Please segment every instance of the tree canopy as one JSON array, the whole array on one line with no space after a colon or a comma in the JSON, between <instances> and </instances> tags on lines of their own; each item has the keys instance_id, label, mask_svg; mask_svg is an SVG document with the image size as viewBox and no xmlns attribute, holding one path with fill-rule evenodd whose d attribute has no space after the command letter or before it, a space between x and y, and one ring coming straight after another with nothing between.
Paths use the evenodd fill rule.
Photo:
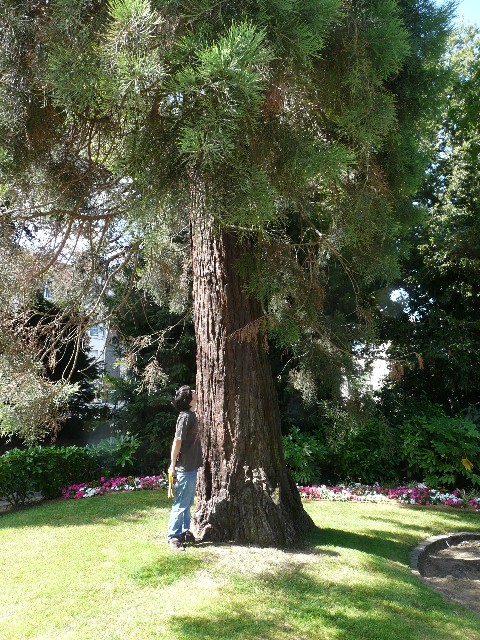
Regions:
<instances>
[{"instance_id":1,"label":"tree canopy","mask_svg":"<svg viewBox=\"0 0 480 640\"><path fill-rule=\"evenodd\" d=\"M35 233L35 253L22 259L31 265L22 273L43 273L56 258L73 261L71 236L83 236L82 251L76 250L74 273L59 296L80 308L95 279L107 280L123 260L134 261L140 246L147 263L140 283L177 308L189 299L188 206L193 173L203 179L208 208L218 226L249 240L248 251L240 266L247 288L261 299L270 327L284 343L311 354L309 368L326 359L345 367L351 341L370 315L370 292L396 273L394 242L404 222L409 221L409 197L421 176L426 152L418 142L430 134L440 79L436 62L443 48L450 5L438 10L433 3L408 0L377 3L363 1L247 2L99 1L1 2L4 30L1 43L2 107L0 118L5 209L4 220L14 227L14 241L28 244ZM112 223L115 218L124 220L121 231Z\"/></svg>"}]
</instances>

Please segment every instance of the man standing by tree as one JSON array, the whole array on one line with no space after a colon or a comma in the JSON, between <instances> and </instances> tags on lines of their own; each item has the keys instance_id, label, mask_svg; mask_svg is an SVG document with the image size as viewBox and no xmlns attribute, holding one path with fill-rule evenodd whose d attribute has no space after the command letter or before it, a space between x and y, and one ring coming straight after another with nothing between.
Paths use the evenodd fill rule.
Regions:
<instances>
[{"instance_id":1,"label":"man standing by tree","mask_svg":"<svg viewBox=\"0 0 480 640\"><path fill-rule=\"evenodd\" d=\"M183 386L176 392L173 405L180 412L177 422L175 436L172 446L170 467L168 471L169 475L176 473L176 484L175 497L171 512L167 537L170 547L176 551L184 551L183 542L191 542L196 540L190 530L190 523L191 517L190 510L194 502L198 469L202 463L202 455L198 421L195 411L197 400L197 393L188 386Z\"/></svg>"}]
</instances>

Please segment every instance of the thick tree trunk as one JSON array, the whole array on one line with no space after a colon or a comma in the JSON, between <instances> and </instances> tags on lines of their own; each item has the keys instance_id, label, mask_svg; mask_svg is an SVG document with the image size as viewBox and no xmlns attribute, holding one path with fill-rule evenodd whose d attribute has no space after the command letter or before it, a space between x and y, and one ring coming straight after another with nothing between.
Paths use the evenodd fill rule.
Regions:
<instances>
[{"instance_id":1,"label":"thick tree trunk","mask_svg":"<svg viewBox=\"0 0 480 640\"><path fill-rule=\"evenodd\" d=\"M235 268L241 249L232 235L215 232L213 221L206 213L201 189L193 189L192 216L193 289L195 325L197 344L197 388L199 395L198 415L202 425L202 441L205 463L199 478L196 512L194 518L197 533L203 539L243 542L267 546L289 546L314 524L303 509L296 486L286 471L281 442L280 417L268 356L260 304L243 292L241 279Z\"/></svg>"}]
</instances>

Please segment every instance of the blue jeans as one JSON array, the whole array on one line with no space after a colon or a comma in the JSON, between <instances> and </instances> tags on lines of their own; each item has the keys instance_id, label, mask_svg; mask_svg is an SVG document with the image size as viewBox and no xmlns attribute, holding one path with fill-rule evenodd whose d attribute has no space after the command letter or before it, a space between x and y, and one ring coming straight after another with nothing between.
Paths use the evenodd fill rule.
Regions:
<instances>
[{"instance_id":1,"label":"blue jeans","mask_svg":"<svg viewBox=\"0 0 480 640\"><path fill-rule=\"evenodd\" d=\"M167 539L178 538L186 531L190 529L190 523L191 519L190 510L195 498L197 475L198 469L185 472L177 471L176 475L175 494L169 521Z\"/></svg>"}]
</instances>

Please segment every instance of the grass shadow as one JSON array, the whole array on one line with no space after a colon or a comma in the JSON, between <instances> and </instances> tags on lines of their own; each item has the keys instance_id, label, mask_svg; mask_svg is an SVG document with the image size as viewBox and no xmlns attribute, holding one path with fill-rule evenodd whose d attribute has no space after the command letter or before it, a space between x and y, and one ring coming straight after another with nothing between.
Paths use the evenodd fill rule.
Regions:
<instances>
[{"instance_id":1,"label":"grass shadow","mask_svg":"<svg viewBox=\"0 0 480 640\"><path fill-rule=\"evenodd\" d=\"M192 637L203 640L276 640L280 638L336 638L346 640L446 640L477 640L480 636L480 619L462 606L445 602L443 598L415 579L406 568L393 566L383 559L380 567L374 558L371 565L372 575L364 582L345 581L337 582L334 577L324 578L322 571L296 565L256 576L230 575L230 584L225 587L222 596L230 605L226 611L221 601L208 607L208 612L174 617L168 623L174 640L186 640Z\"/></svg>"},{"instance_id":2,"label":"grass shadow","mask_svg":"<svg viewBox=\"0 0 480 640\"><path fill-rule=\"evenodd\" d=\"M266 640L276 637L279 625L279 621L273 621L265 617L254 614L249 608L236 604L230 606L228 613L209 613L209 615L194 615L174 616L171 620L169 625L171 630L170 636L176 640L190 640L194 638L198 640Z\"/></svg>"},{"instance_id":3,"label":"grass shadow","mask_svg":"<svg viewBox=\"0 0 480 640\"><path fill-rule=\"evenodd\" d=\"M339 529L327 528L318 528L308 534L307 540L309 544L321 549L322 553L325 547L339 547L349 549L354 549L371 555L378 556L394 561L405 561L405 544L399 543L399 539L393 539L390 532L379 530L375 530L368 533L356 533ZM415 535L411 539L416 540Z\"/></svg>"},{"instance_id":4,"label":"grass shadow","mask_svg":"<svg viewBox=\"0 0 480 640\"><path fill-rule=\"evenodd\" d=\"M144 586L168 586L179 580L186 579L205 565L205 560L201 557L183 553L176 553L158 559L154 562L142 567L131 576L134 580Z\"/></svg>"}]
</instances>

